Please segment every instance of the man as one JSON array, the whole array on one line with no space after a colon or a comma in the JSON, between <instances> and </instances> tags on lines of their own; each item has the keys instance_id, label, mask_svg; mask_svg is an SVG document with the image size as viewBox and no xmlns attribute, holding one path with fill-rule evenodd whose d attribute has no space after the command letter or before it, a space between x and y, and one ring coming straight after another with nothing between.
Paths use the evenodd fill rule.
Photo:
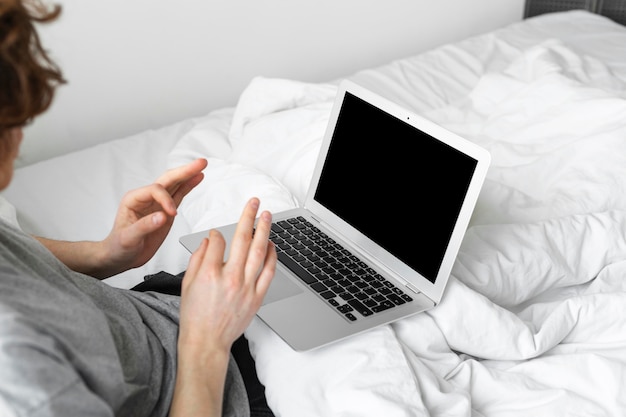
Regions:
<instances>
[{"instance_id":1,"label":"man","mask_svg":"<svg viewBox=\"0 0 626 417\"><path fill-rule=\"evenodd\" d=\"M200 159L187 165L166 172L151 185L129 192L122 200L110 234L101 242L65 242L28 236L9 218L0 220L0 416L75 416L194 416L249 415L248 397L239 370L230 353L231 346L240 337L260 306L272 279L276 265L276 252L268 239L271 222L271 213L261 212L254 234L253 229L259 205L255 197L244 207L227 262L223 262L226 241L214 230L192 256L182 282L181 296L112 288L99 280L145 263L152 257L168 233L182 199L201 181L206 160ZM49 108L56 87L64 81L60 71L50 60L41 46L33 23L53 21L61 9L46 7L36 0L0 0L0 191L9 185L22 138L22 127Z\"/></svg>"}]
</instances>

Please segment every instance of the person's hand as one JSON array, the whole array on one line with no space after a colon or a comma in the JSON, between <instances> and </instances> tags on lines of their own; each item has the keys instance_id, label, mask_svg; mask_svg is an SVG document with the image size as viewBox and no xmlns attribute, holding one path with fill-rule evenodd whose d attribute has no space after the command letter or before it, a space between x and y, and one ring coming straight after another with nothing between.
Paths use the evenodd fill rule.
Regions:
<instances>
[{"instance_id":1,"label":"person's hand","mask_svg":"<svg viewBox=\"0 0 626 417\"><path fill-rule=\"evenodd\" d=\"M271 226L271 214L266 211L260 214L255 230L254 225L259 206L259 200L253 197L245 206L231 243L228 259L224 263L226 243L219 231L212 230L192 255L182 282L176 383L173 401L170 411L170 417L185 416L220 416L223 397L224 382L228 365L231 346L249 324L261 305L276 270L277 255L273 244L268 240Z\"/></svg>"},{"instance_id":2,"label":"person's hand","mask_svg":"<svg viewBox=\"0 0 626 417\"><path fill-rule=\"evenodd\" d=\"M221 349L229 350L231 345L244 331L260 307L275 272L277 259L275 248L269 240L269 234L271 227L271 214L265 210L259 217L256 227L254 225L259 203L258 198L252 198L245 206L231 243L228 260L224 262L226 242L219 231L212 230L192 256L182 282L181 319L179 340L184 344L204 347L208 344Z\"/></svg>"},{"instance_id":3,"label":"person's hand","mask_svg":"<svg viewBox=\"0 0 626 417\"><path fill-rule=\"evenodd\" d=\"M144 264L152 258L165 239L170 230L177 212L178 207L183 199L203 178L202 170L207 167L207 161L203 159L197 159L189 164L167 171L152 184L129 192L122 198L111 232L102 243L104 256L101 263L109 276Z\"/></svg>"}]
</instances>

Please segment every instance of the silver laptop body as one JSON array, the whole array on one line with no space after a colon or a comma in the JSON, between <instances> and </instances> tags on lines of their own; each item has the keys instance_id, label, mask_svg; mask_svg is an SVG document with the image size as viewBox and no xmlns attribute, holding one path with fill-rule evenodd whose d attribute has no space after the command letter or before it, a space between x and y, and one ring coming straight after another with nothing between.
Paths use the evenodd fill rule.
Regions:
<instances>
[{"instance_id":1,"label":"silver laptop body","mask_svg":"<svg viewBox=\"0 0 626 417\"><path fill-rule=\"evenodd\" d=\"M354 255L348 268L322 262L309 262L310 268L294 267L293 248L285 242L286 252L277 245L279 256L277 271L263 305L256 315L297 351L309 350L435 307L440 301L490 163L490 155L486 150L350 81L340 83L304 206L272 215L277 234L290 235L278 225L290 225L284 220L300 217ZM209 232L203 231L181 237L180 241L191 253ZM229 243L237 226L233 224L218 228ZM321 253L327 255L335 244L323 239ZM381 304L376 305L366 296L374 296ZM303 269L317 280L305 275Z\"/></svg>"}]
</instances>

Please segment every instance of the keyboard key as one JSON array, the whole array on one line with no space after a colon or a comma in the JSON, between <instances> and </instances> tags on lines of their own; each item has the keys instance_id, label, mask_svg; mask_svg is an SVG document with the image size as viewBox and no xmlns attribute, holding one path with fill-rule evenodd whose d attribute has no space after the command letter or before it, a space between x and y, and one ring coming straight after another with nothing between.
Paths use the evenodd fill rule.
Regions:
<instances>
[{"instance_id":1,"label":"keyboard key","mask_svg":"<svg viewBox=\"0 0 626 417\"><path fill-rule=\"evenodd\" d=\"M388 296L389 300L392 302L396 305L400 305L406 303L406 301L401 298L403 297L401 297L396 294L392 294Z\"/></svg>"},{"instance_id":2,"label":"keyboard key","mask_svg":"<svg viewBox=\"0 0 626 417\"><path fill-rule=\"evenodd\" d=\"M372 311L377 312L375 313L381 312L394 307L395 306L391 301L387 300L386 300L381 303L378 306L372 307Z\"/></svg>"},{"instance_id":3,"label":"keyboard key","mask_svg":"<svg viewBox=\"0 0 626 417\"><path fill-rule=\"evenodd\" d=\"M351 300L347 302L358 312L362 315L365 316L369 316L373 314L371 310L358 300L354 299Z\"/></svg>"},{"instance_id":4,"label":"keyboard key","mask_svg":"<svg viewBox=\"0 0 626 417\"><path fill-rule=\"evenodd\" d=\"M350 312L354 310L350 305L346 304L341 306L340 306L336 309L339 311L344 314Z\"/></svg>"},{"instance_id":5,"label":"keyboard key","mask_svg":"<svg viewBox=\"0 0 626 417\"><path fill-rule=\"evenodd\" d=\"M326 291L321 293L320 292L320 297L321 296L325 299L331 299L335 297L337 295L330 291Z\"/></svg>"},{"instance_id":6,"label":"keyboard key","mask_svg":"<svg viewBox=\"0 0 626 417\"><path fill-rule=\"evenodd\" d=\"M283 264L285 265L307 284L312 284L318 281L310 274L296 263L290 257L283 253L277 253L278 257Z\"/></svg>"}]
</instances>

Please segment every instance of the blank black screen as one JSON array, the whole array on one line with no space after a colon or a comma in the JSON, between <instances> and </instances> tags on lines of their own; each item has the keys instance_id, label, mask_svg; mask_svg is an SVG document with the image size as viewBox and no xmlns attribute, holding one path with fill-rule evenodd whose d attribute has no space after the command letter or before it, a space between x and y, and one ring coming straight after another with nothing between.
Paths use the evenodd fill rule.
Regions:
<instances>
[{"instance_id":1,"label":"blank black screen","mask_svg":"<svg viewBox=\"0 0 626 417\"><path fill-rule=\"evenodd\" d=\"M346 92L314 199L432 282L436 277L476 166L476 160L439 141L428 134Z\"/></svg>"}]
</instances>

